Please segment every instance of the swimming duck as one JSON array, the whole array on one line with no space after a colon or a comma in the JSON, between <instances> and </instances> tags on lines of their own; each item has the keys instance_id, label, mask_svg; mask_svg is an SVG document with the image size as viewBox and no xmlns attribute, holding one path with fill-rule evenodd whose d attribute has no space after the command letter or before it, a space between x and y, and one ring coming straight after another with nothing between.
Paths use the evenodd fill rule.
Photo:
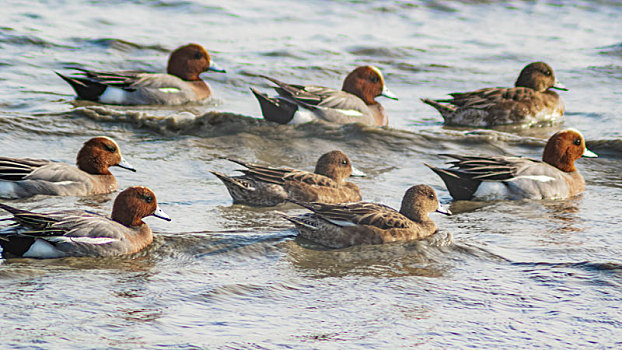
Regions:
<instances>
[{"instance_id":1,"label":"swimming duck","mask_svg":"<svg viewBox=\"0 0 622 350\"><path fill-rule=\"evenodd\" d=\"M544 149L542 161L530 158L497 156L487 157L443 154L456 160L449 163L453 166L447 169L441 169L425 164L438 174L446 185L452 197L456 200L497 200L508 199L512 200L529 199L562 199L577 195L585 190L585 182L582 176L576 168L573 162L582 157L597 157L597 155L586 148L584 138L580 132L574 129L567 129L558 132L551 136Z\"/></svg>"},{"instance_id":2,"label":"swimming duck","mask_svg":"<svg viewBox=\"0 0 622 350\"><path fill-rule=\"evenodd\" d=\"M205 71L226 72L211 61L208 52L201 46L197 44L190 44L180 47L173 51L170 55L167 67L167 74L161 74L132 71L98 72L75 67L69 68L82 72L72 76L66 76L56 72L61 78L71 85L80 99L89 100L105 104L124 105L175 105L199 101L212 96L212 88L198 76Z\"/></svg>"},{"instance_id":3,"label":"swimming duck","mask_svg":"<svg viewBox=\"0 0 622 350\"><path fill-rule=\"evenodd\" d=\"M258 206L273 206L283 202L288 198L306 201L314 201L330 203L341 203L361 200L362 196L358 186L344 180L351 176L365 176L361 172L353 168L349 159L345 153L336 150L327 153L318 158L314 173L290 168L276 168L254 164L232 159L228 159L247 168L241 171L244 175L232 177L218 172L212 171L226 186L235 203L240 203Z\"/></svg>"},{"instance_id":4,"label":"swimming duck","mask_svg":"<svg viewBox=\"0 0 622 350\"><path fill-rule=\"evenodd\" d=\"M64 163L41 159L0 157L0 198L23 198L37 195L82 196L96 194L110 193L118 189L116 178L109 170L109 166L117 166L135 172L136 170L122 157L120 149L116 142L108 137L100 136L86 141L78 153L77 158L77 167Z\"/></svg>"},{"instance_id":5,"label":"swimming duck","mask_svg":"<svg viewBox=\"0 0 622 350\"><path fill-rule=\"evenodd\" d=\"M341 124L354 123L361 123L374 126L388 126L388 118L382 105L374 99L378 96L383 96L397 100L396 96L387 88L381 71L373 66L361 66L353 70L345 79L341 90L318 86L290 85L268 76L261 76L274 83L278 96L270 97L253 88L251 90L258 100L261 108L264 119L282 124L293 124L309 122L317 119Z\"/></svg>"},{"instance_id":6,"label":"swimming duck","mask_svg":"<svg viewBox=\"0 0 622 350\"><path fill-rule=\"evenodd\" d=\"M14 224L0 230L0 242L3 257L44 258L58 258L72 256L87 256L96 257L115 256L136 253L152 243L153 233L147 224L141 220L150 215L169 221L170 217L159 208L154 192L144 186L134 186L123 191L116 197L110 218L89 211L75 210L68 210L49 213L37 213L19 209L0 203L0 207L13 215Z\"/></svg>"},{"instance_id":7,"label":"swimming duck","mask_svg":"<svg viewBox=\"0 0 622 350\"><path fill-rule=\"evenodd\" d=\"M550 89L568 90L556 80L552 67L543 62L535 62L529 64L521 71L514 88L486 88L470 92L458 93L450 93L451 99L441 99L437 100L421 99L425 103L431 105L439 111L444 119L446 125L458 126L489 127L511 124L531 125L545 123L556 124L562 120L565 107L559 95Z\"/></svg>"},{"instance_id":8,"label":"swimming duck","mask_svg":"<svg viewBox=\"0 0 622 350\"><path fill-rule=\"evenodd\" d=\"M437 232L438 226L429 218L428 214L435 211L443 214L450 215L450 211L441 206L433 189L426 185L417 185L409 188L404 195L399 212L385 205L367 202L340 204L309 203L293 200L291 201L314 212L296 216L285 216L286 219L294 223L302 237L330 248L342 248L355 245L366 244L380 244L392 242L402 242L423 239Z\"/></svg>"}]
</instances>

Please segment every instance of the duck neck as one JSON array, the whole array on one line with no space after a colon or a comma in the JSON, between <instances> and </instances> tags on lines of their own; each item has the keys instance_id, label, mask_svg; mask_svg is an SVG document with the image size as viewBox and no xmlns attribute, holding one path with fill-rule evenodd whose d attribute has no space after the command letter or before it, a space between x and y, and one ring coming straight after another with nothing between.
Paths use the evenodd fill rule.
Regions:
<instances>
[{"instance_id":1,"label":"duck neck","mask_svg":"<svg viewBox=\"0 0 622 350\"><path fill-rule=\"evenodd\" d=\"M341 184L344 182L345 178L342 174L339 174L339 173L336 169L327 167L323 167L318 164L317 163L314 173L325 176L331 179L339 184Z\"/></svg>"},{"instance_id":2,"label":"duck neck","mask_svg":"<svg viewBox=\"0 0 622 350\"><path fill-rule=\"evenodd\" d=\"M205 81L199 79L199 80L195 81L191 81L189 82L192 89L197 97L197 99L201 100L210 97L212 92L209 86Z\"/></svg>"},{"instance_id":3,"label":"duck neck","mask_svg":"<svg viewBox=\"0 0 622 350\"><path fill-rule=\"evenodd\" d=\"M77 165L79 169L87 173L94 175L113 175L109 170L105 160L100 157L93 156L89 156L87 152L82 152L82 150L78 153L77 161Z\"/></svg>"},{"instance_id":4,"label":"duck neck","mask_svg":"<svg viewBox=\"0 0 622 350\"><path fill-rule=\"evenodd\" d=\"M417 222L421 223L431 221L427 213L420 209L412 206L406 207L403 204L399 212L411 220Z\"/></svg>"},{"instance_id":5,"label":"duck neck","mask_svg":"<svg viewBox=\"0 0 622 350\"><path fill-rule=\"evenodd\" d=\"M365 102L366 105L375 105L379 103L375 100L375 96L373 90L373 86L366 85L362 83L359 79L351 78L350 76L346 78L342 87L342 91L349 93L358 97Z\"/></svg>"},{"instance_id":6,"label":"duck neck","mask_svg":"<svg viewBox=\"0 0 622 350\"><path fill-rule=\"evenodd\" d=\"M199 76L200 72L197 72L190 70L186 67L181 66L176 64L169 65L167 69L167 73L175 76L185 81L199 81L201 80Z\"/></svg>"},{"instance_id":7,"label":"duck neck","mask_svg":"<svg viewBox=\"0 0 622 350\"><path fill-rule=\"evenodd\" d=\"M123 208L119 208L118 206L114 206L112 212L111 218L115 221L129 227L136 227L144 224L141 217L138 216L134 211Z\"/></svg>"}]
</instances>

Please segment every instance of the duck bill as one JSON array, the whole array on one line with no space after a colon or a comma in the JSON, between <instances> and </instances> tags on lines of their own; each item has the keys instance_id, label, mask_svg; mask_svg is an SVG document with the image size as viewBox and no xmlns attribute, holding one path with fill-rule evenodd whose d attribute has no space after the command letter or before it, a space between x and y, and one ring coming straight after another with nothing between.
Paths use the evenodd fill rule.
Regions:
<instances>
[{"instance_id":1,"label":"duck bill","mask_svg":"<svg viewBox=\"0 0 622 350\"><path fill-rule=\"evenodd\" d=\"M554 84L554 85L550 88L564 91L568 91L568 88L567 88L562 84L558 81L556 80Z\"/></svg>"},{"instance_id":2,"label":"duck bill","mask_svg":"<svg viewBox=\"0 0 622 350\"><path fill-rule=\"evenodd\" d=\"M358 169L354 167L352 167L352 172L350 176L353 177L366 177L367 175L365 173Z\"/></svg>"},{"instance_id":3,"label":"duck bill","mask_svg":"<svg viewBox=\"0 0 622 350\"><path fill-rule=\"evenodd\" d=\"M171 221L172 220L158 205L156 208L155 212L152 215L156 217L167 221Z\"/></svg>"},{"instance_id":4,"label":"duck bill","mask_svg":"<svg viewBox=\"0 0 622 350\"><path fill-rule=\"evenodd\" d=\"M386 97L391 99L398 100L398 97L389 90L387 86L383 86L383 89L381 95L382 96Z\"/></svg>"},{"instance_id":5,"label":"duck bill","mask_svg":"<svg viewBox=\"0 0 622 350\"><path fill-rule=\"evenodd\" d=\"M210 61L210 65L208 69L208 71L211 71L221 73L226 73L226 71L225 69L221 67L213 61Z\"/></svg>"},{"instance_id":6,"label":"duck bill","mask_svg":"<svg viewBox=\"0 0 622 350\"><path fill-rule=\"evenodd\" d=\"M122 157L120 163L116 165L116 166L129 170L133 172L136 172L136 169L128 162L123 158Z\"/></svg>"},{"instance_id":7,"label":"duck bill","mask_svg":"<svg viewBox=\"0 0 622 350\"><path fill-rule=\"evenodd\" d=\"M585 147L584 154L583 152L582 157L591 158L597 158L598 156L597 154L593 152L586 148Z\"/></svg>"},{"instance_id":8,"label":"duck bill","mask_svg":"<svg viewBox=\"0 0 622 350\"><path fill-rule=\"evenodd\" d=\"M437 212L446 215L452 215L451 211L447 208L440 204L439 205L436 211Z\"/></svg>"}]
</instances>

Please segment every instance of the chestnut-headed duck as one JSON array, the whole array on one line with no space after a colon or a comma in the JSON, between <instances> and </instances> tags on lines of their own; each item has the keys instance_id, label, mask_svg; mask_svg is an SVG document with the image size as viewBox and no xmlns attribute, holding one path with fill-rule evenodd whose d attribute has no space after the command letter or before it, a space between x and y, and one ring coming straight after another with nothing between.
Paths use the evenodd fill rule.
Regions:
<instances>
[{"instance_id":1,"label":"chestnut-headed duck","mask_svg":"<svg viewBox=\"0 0 622 350\"><path fill-rule=\"evenodd\" d=\"M118 190L116 178L109 170L109 166L118 166L134 172L137 171L122 157L120 149L116 142L108 137L100 136L91 139L84 143L77 156L77 167L64 163L60 163L49 160L25 158L16 158L0 157L0 198L24 198L39 195L80 196L108 193Z\"/></svg>"},{"instance_id":2,"label":"chestnut-headed duck","mask_svg":"<svg viewBox=\"0 0 622 350\"><path fill-rule=\"evenodd\" d=\"M167 74L161 74L132 71L101 72L72 67L70 68L81 72L71 76L66 76L55 72L74 89L79 99L89 100L105 104L124 105L176 105L203 100L212 95L212 88L198 76L205 71L226 72L211 61L208 52L201 46L197 44L189 44L180 47L173 51L170 55L167 67Z\"/></svg>"},{"instance_id":3,"label":"chestnut-headed duck","mask_svg":"<svg viewBox=\"0 0 622 350\"><path fill-rule=\"evenodd\" d=\"M353 70L345 79L341 90L317 86L290 85L266 76L260 76L278 85L275 89L279 95L275 97L270 97L251 87L251 90L259 101L264 119L282 124L294 124L312 121L317 119L341 124L358 123L374 126L388 126L388 118L382 105L374 99L379 96L383 96L397 100L396 96L387 88L382 74L379 69L373 66L361 66Z\"/></svg>"},{"instance_id":4,"label":"chestnut-headed duck","mask_svg":"<svg viewBox=\"0 0 622 350\"><path fill-rule=\"evenodd\" d=\"M286 168L276 168L254 164L232 159L228 159L247 168L241 171L244 175L232 177L218 172L212 171L226 186L235 203L239 203L257 206L273 206L281 203L288 199L307 201L331 203L338 203L360 201L362 197L359 186L344 180L351 176L364 176L363 173L352 167L350 160L346 154L341 151L331 151L321 156L316 164L315 171L311 172Z\"/></svg>"},{"instance_id":5,"label":"chestnut-headed duck","mask_svg":"<svg viewBox=\"0 0 622 350\"><path fill-rule=\"evenodd\" d=\"M364 244L380 244L392 242L402 242L423 239L437 232L438 226L429 218L428 214L434 211L448 215L452 214L448 210L441 206L433 189L426 185L417 185L409 188L404 195L399 212L387 206L381 204L366 202L340 204L308 203L297 201L292 201L314 212L293 217L289 216L283 216L288 220L294 223L302 237L330 248L344 248L350 246Z\"/></svg>"},{"instance_id":6,"label":"chestnut-headed duck","mask_svg":"<svg viewBox=\"0 0 622 350\"><path fill-rule=\"evenodd\" d=\"M533 62L523 68L513 88L486 88L470 92L458 93L450 93L451 99L441 99L437 100L421 99L425 103L431 105L439 111L444 119L446 125L459 126L488 127L503 125L518 124L528 126L545 123L550 124L556 124L562 121L565 107L559 95L550 89L555 89L567 91L556 79L552 68L544 62Z\"/></svg>"},{"instance_id":7,"label":"chestnut-headed duck","mask_svg":"<svg viewBox=\"0 0 622 350\"><path fill-rule=\"evenodd\" d=\"M586 148L585 141L581 133L574 129L567 129L558 132L551 136L544 149L542 161L530 158L497 156L488 157L466 156L447 154L443 154L456 160L450 162L452 168L442 169L425 164L439 175L446 185L452 197L456 200L500 200L507 199L511 200L530 199L562 199L577 195L585 190L585 182L582 176L576 168L573 162L582 157L597 157L597 155Z\"/></svg>"},{"instance_id":8,"label":"chestnut-headed duck","mask_svg":"<svg viewBox=\"0 0 622 350\"><path fill-rule=\"evenodd\" d=\"M4 258L14 257L33 258L58 258L72 256L81 257L85 256L96 257L117 256L136 253L151 244L153 240L153 233L147 224L141 220L150 215L169 221L169 216L161 210L157 203L155 195L148 187L137 186L121 191L114 201L111 218L88 211L70 210L47 213L37 213L19 209L0 203L0 207L13 215L14 224L0 230L0 244Z\"/></svg>"}]
</instances>

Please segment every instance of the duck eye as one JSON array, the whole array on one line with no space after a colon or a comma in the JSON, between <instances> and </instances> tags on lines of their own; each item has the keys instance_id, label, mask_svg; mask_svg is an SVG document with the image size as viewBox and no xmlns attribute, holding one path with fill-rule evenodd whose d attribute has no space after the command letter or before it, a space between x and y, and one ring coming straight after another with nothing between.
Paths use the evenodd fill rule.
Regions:
<instances>
[{"instance_id":1,"label":"duck eye","mask_svg":"<svg viewBox=\"0 0 622 350\"><path fill-rule=\"evenodd\" d=\"M431 199L435 199L435 198L434 194L430 194L428 197Z\"/></svg>"},{"instance_id":2,"label":"duck eye","mask_svg":"<svg viewBox=\"0 0 622 350\"><path fill-rule=\"evenodd\" d=\"M116 152L116 150L117 150L115 146L109 145L105 145L106 150L112 153Z\"/></svg>"},{"instance_id":3,"label":"duck eye","mask_svg":"<svg viewBox=\"0 0 622 350\"><path fill-rule=\"evenodd\" d=\"M347 160L342 160L342 162L341 162L343 165L347 165L348 164Z\"/></svg>"},{"instance_id":4,"label":"duck eye","mask_svg":"<svg viewBox=\"0 0 622 350\"><path fill-rule=\"evenodd\" d=\"M546 71L543 73L547 76L550 76L551 74L551 72L547 70L548 71Z\"/></svg>"},{"instance_id":5,"label":"duck eye","mask_svg":"<svg viewBox=\"0 0 622 350\"><path fill-rule=\"evenodd\" d=\"M153 197L148 195L149 196L145 196L144 199L146 203L152 203L153 201Z\"/></svg>"},{"instance_id":6,"label":"duck eye","mask_svg":"<svg viewBox=\"0 0 622 350\"><path fill-rule=\"evenodd\" d=\"M581 139L576 139L574 142L575 145L580 146L582 142L581 143Z\"/></svg>"},{"instance_id":7,"label":"duck eye","mask_svg":"<svg viewBox=\"0 0 622 350\"><path fill-rule=\"evenodd\" d=\"M196 54L195 52L194 58L197 59L201 59L203 58L203 54L201 52L197 52Z\"/></svg>"},{"instance_id":8,"label":"duck eye","mask_svg":"<svg viewBox=\"0 0 622 350\"><path fill-rule=\"evenodd\" d=\"M378 76L374 75L373 74L370 78L370 81L374 83L377 83L379 80Z\"/></svg>"}]
</instances>

